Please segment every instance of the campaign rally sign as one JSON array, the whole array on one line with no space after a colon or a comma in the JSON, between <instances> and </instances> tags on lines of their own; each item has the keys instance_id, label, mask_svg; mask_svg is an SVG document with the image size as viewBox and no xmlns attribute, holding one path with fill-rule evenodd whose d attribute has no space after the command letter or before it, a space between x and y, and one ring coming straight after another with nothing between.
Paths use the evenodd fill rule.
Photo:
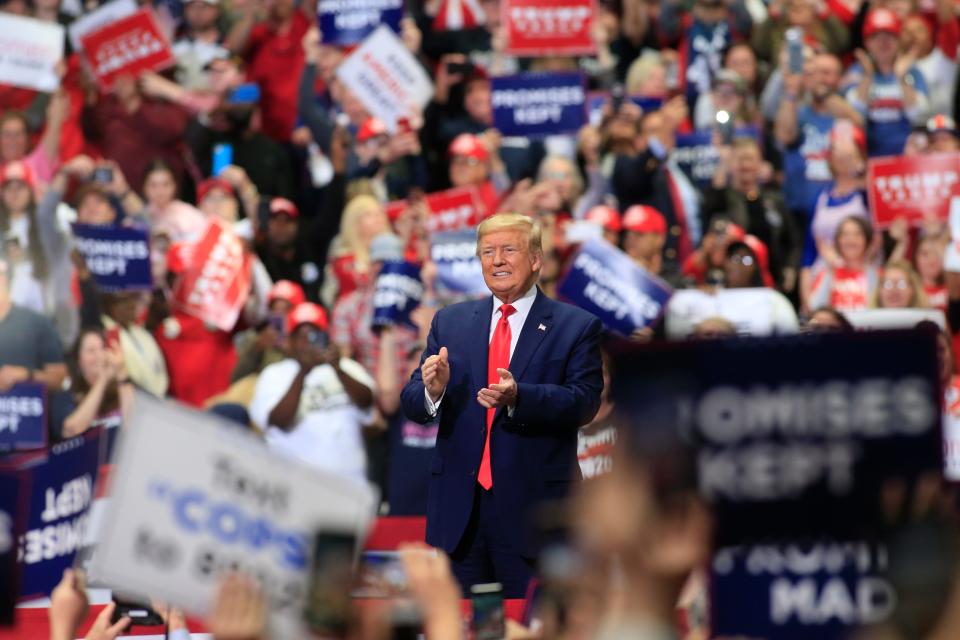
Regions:
<instances>
[{"instance_id":1,"label":"campaign rally sign","mask_svg":"<svg viewBox=\"0 0 960 640\"><path fill-rule=\"evenodd\" d=\"M553 55L593 55L597 51L591 33L596 12L595 0L504 0L502 4L502 20L506 33L506 53L518 56L535 57Z\"/></svg>"},{"instance_id":2,"label":"campaign rally sign","mask_svg":"<svg viewBox=\"0 0 960 640\"><path fill-rule=\"evenodd\" d=\"M209 414L140 393L137 397L130 427L119 442L119 452L98 546L91 561L91 574L99 583L135 596L152 596L200 617L210 613L219 581L225 573L237 570L258 578L270 611L271 636L287 638L309 637L301 622L307 588L312 537L320 529L348 531L363 539L380 500L367 485L329 474L271 452L258 438Z\"/></svg>"},{"instance_id":3,"label":"campaign rally sign","mask_svg":"<svg viewBox=\"0 0 960 640\"><path fill-rule=\"evenodd\" d=\"M477 236L475 227L456 231L439 233L431 235L431 259L436 268L435 287L440 291L448 294L475 297L487 296L489 292L484 280L481 263L477 253Z\"/></svg>"},{"instance_id":4,"label":"campaign rally sign","mask_svg":"<svg viewBox=\"0 0 960 640\"><path fill-rule=\"evenodd\" d=\"M454 188L425 195L425 200L429 213L427 227L431 234L474 227L490 214L479 189L475 186ZM410 204L405 200L389 202L386 206L386 213L391 220L396 220Z\"/></svg>"},{"instance_id":5,"label":"campaign rally sign","mask_svg":"<svg viewBox=\"0 0 960 640\"><path fill-rule=\"evenodd\" d=\"M493 78L491 99L494 113L494 126L503 136L542 137L550 135L576 132L585 122L584 106L585 102L584 77L581 73L528 73Z\"/></svg>"},{"instance_id":6,"label":"campaign rally sign","mask_svg":"<svg viewBox=\"0 0 960 640\"><path fill-rule=\"evenodd\" d=\"M871 158L868 162L868 201L876 226L886 228L896 219L903 217L914 227L931 217L941 221L948 221L951 197L960 196L960 153Z\"/></svg>"},{"instance_id":7,"label":"campaign rally sign","mask_svg":"<svg viewBox=\"0 0 960 640\"><path fill-rule=\"evenodd\" d=\"M586 102L586 117L588 122L593 126L601 126L603 118L603 109L605 105L612 104L612 98L610 92L604 91L592 91L587 93ZM662 107L663 102L663 98L636 96L632 95L624 98L639 107L642 113L647 113L658 110Z\"/></svg>"},{"instance_id":8,"label":"campaign rally sign","mask_svg":"<svg viewBox=\"0 0 960 640\"><path fill-rule=\"evenodd\" d=\"M380 119L391 133L396 130L398 120L410 117L414 111L423 109L433 96L433 86L427 73L394 32L387 25L381 25L337 68L337 76L354 94L372 116Z\"/></svg>"},{"instance_id":9,"label":"campaign rally sign","mask_svg":"<svg viewBox=\"0 0 960 640\"><path fill-rule=\"evenodd\" d=\"M176 63L170 45L149 9L143 9L139 11L86 34L80 37L85 57L101 88L107 90L111 88L115 79L121 75L137 76L144 71L164 69Z\"/></svg>"},{"instance_id":10,"label":"campaign rally sign","mask_svg":"<svg viewBox=\"0 0 960 640\"><path fill-rule=\"evenodd\" d=\"M920 330L689 342L650 346L641 354L625 346L616 357L613 396L626 430L640 438L651 431L662 434L665 424L696 452L695 467L700 494L712 504L716 523L715 540L719 547L763 540L829 537L845 540L857 539L879 524L881 488L892 478L910 483L921 473L939 472L942 466L939 375L935 335Z\"/></svg>"},{"instance_id":11,"label":"campaign rally sign","mask_svg":"<svg viewBox=\"0 0 960 640\"><path fill-rule=\"evenodd\" d=\"M25 510L23 496L19 491L20 483L16 471L10 468L0 468L0 626L11 626L14 621L14 611L18 597L17 530Z\"/></svg>"},{"instance_id":12,"label":"campaign rally sign","mask_svg":"<svg viewBox=\"0 0 960 640\"><path fill-rule=\"evenodd\" d=\"M189 265L178 281L174 291L174 304L180 310L224 331L232 330L249 295L251 284L250 258L245 252L242 241L220 221L212 220L202 237L189 253Z\"/></svg>"},{"instance_id":13,"label":"campaign rally sign","mask_svg":"<svg viewBox=\"0 0 960 640\"><path fill-rule=\"evenodd\" d=\"M54 68L63 57L64 29L61 25L2 12L0 16L0 83L45 92L55 91L61 82Z\"/></svg>"},{"instance_id":14,"label":"campaign rally sign","mask_svg":"<svg viewBox=\"0 0 960 640\"><path fill-rule=\"evenodd\" d=\"M719 150L713 145L713 130L703 130L688 134L681 134L676 136L676 146L672 154L679 167L694 184L702 188L709 185L720 161ZM755 126L737 127L735 131L735 137L751 137L759 142L761 138L761 131Z\"/></svg>"},{"instance_id":15,"label":"campaign rally sign","mask_svg":"<svg viewBox=\"0 0 960 640\"><path fill-rule=\"evenodd\" d=\"M419 305L424 293L424 286L420 279L420 268L416 264L400 261L384 262L376 281L373 302L374 309L372 323L374 327L393 326L401 324L417 329L417 325L411 319L411 314Z\"/></svg>"},{"instance_id":16,"label":"campaign rally sign","mask_svg":"<svg viewBox=\"0 0 960 640\"><path fill-rule=\"evenodd\" d=\"M88 511L94 497L94 486L100 463L100 430L94 430L77 437L52 446L47 455L29 461L21 468L21 480L29 490L30 502L25 532L21 537L20 569L21 573L20 597L25 600L49 595L61 578L63 570L72 566L77 551L83 542L88 522Z\"/></svg>"},{"instance_id":17,"label":"campaign rally sign","mask_svg":"<svg viewBox=\"0 0 960 640\"><path fill-rule=\"evenodd\" d=\"M400 33L400 23L403 16L404 4L403 0L320 0L317 7L319 24L324 44L338 46L349 46L362 41L382 24L387 26L396 33Z\"/></svg>"},{"instance_id":18,"label":"campaign rally sign","mask_svg":"<svg viewBox=\"0 0 960 640\"><path fill-rule=\"evenodd\" d=\"M146 230L129 227L88 225L77 225L73 227L76 247L83 257L99 288L105 291L150 290L153 285L148 234Z\"/></svg>"},{"instance_id":19,"label":"campaign rally sign","mask_svg":"<svg viewBox=\"0 0 960 640\"><path fill-rule=\"evenodd\" d=\"M114 0L101 5L93 11L79 16L68 26L68 34L71 46L74 50L79 52L83 50L82 37L107 25L137 12L138 8L136 0Z\"/></svg>"},{"instance_id":20,"label":"campaign rally sign","mask_svg":"<svg viewBox=\"0 0 960 640\"><path fill-rule=\"evenodd\" d=\"M890 617L897 602L895 587L882 575L888 568L888 552L884 545L862 541L843 542L826 539L807 544L787 543L721 548L714 553L710 567L710 605L713 637L776 638L780 640L842 640L849 638L852 630L861 626L882 623Z\"/></svg>"},{"instance_id":21,"label":"campaign rally sign","mask_svg":"<svg viewBox=\"0 0 960 640\"><path fill-rule=\"evenodd\" d=\"M47 444L47 418L46 389L44 385L35 383L20 383L12 386L8 391L0 393L0 452L5 452L44 448Z\"/></svg>"},{"instance_id":22,"label":"campaign rally sign","mask_svg":"<svg viewBox=\"0 0 960 640\"><path fill-rule=\"evenodd\" d=\"M601 240L587 240L578 250L558 285L558 292L561 297L599 317L607 328L628 337L633 331L652 325L662 314L673 290L664 282L635 264L628 256L617 248Z\"/></svg>"}]
</instances>

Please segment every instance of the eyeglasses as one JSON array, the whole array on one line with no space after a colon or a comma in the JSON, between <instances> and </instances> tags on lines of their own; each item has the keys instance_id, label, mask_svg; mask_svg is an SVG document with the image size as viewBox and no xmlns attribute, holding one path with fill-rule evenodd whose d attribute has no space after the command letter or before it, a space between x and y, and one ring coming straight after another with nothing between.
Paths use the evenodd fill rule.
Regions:
<instances>
[{"instance_id":1,"label":"eyeglasses","mask_svg":"<svg viewBox=\"0 0 960 640\"><path fill-rule=\"evenodd\" d=\"M453 165L459 165L473 167L480 165L482 163L477 158L470 156L453 156L451 163Z\"/></svg>"},{"instance_id":2,"label":"eyeglasses","mask_svg":"<svg viewBox=\"0 0 960 640\"><path fill-rule=\"evenodd\" d=\"M895 289L902 290L907 290L911 284L907 280L903 279L887 279L882 282L882 287L887 290L891 290Z\"/></svg>"},{"instance_id":3,"label":"eyeglasses","mask_svg":"<svg viewBox=\"0 0 960 640\"><path fill-rule=\"evenodd\" d=\"M752 256L746 255L734 255L729 257L729 261L734 264L738 264L749 267L754 265L754 260Z\"/></svg>"}]
</instances>

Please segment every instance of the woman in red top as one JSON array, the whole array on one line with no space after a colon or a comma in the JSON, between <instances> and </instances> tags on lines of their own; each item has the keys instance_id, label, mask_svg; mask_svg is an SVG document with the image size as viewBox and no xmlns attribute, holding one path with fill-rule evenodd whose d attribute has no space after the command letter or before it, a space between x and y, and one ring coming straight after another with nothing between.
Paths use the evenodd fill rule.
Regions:
<instances>
[{"instance_id":1,"label":"woman in red top","mask_svg":"<svg viewBox=\"0 0 960 640\"><path fill-rule=\"evenodd\" d=\"M874 232L867 221L857 216L850 216L842 221L838 227L835 237L835 247L840 259L840 265L828 267L818 275L813 284L810 302L811 309L829 305L843 312L867 309L877 286L877 269L868 263L868 252Z\"/></svg>"},{"instance_id":2,"label":"woman in red top","mask_svg":"<svg viewBox=\"0 0 960 640\"><path fill-rule=\"evenodd\" d=\"M334 278L326 278L325 282L333 282L336 289L330 296L330 301L338 301L351 292L368 284L370 268L369 250L372 239L379 234L390 230L390 223L382 206L374 197L367 195L357 195L349 201L344 210L340 233L334 240L329 268Z\"/></svg>"}]
</instances>

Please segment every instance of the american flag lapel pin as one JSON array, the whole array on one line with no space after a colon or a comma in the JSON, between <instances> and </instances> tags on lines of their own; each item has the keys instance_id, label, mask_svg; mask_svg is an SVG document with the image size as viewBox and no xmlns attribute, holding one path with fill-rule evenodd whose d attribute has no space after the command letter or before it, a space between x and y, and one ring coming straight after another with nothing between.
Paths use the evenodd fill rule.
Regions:
<instances>
[{"instance_id":1,"label":"american flag lapel pin","mask_svg":"<svg viewBox=\"0 0 960 640\"><path fill-rule=\"evenodd\" d=\"M541 331L546 331L546 326L543 324L541 322L538 326L538 330Z\"/></svg>"}]
</instances>

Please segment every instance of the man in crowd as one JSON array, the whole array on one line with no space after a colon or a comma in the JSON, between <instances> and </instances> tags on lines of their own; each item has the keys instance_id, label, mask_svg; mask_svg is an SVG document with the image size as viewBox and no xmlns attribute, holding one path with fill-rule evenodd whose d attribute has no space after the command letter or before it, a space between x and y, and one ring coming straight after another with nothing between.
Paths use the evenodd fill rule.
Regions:
<instances>
[{"instance_id":1,"label":"man in crowd","mask_svg":"<svg viewBox=\"0 0 960 640\"><path fill-rule=\"evenodd\" d=\"M599 321L583 310L547 299L536 285L543 258L539 225L525 216L499 213L483 222L478 229L477 251L491 297L446 307L435 316L420 369L415 371L401 395L406 417L422 424L437 419L441 423L433 462L427 518L427 541L451 555L454 571L465 590L475 584L496 581L503 583L505 597L523 597L530 579L537 548L529 522L538 504L568 495L571 481L579 475L576 456L577 429L591 420L598 409L602 387Z\"/></svg>"}]
</instances>

